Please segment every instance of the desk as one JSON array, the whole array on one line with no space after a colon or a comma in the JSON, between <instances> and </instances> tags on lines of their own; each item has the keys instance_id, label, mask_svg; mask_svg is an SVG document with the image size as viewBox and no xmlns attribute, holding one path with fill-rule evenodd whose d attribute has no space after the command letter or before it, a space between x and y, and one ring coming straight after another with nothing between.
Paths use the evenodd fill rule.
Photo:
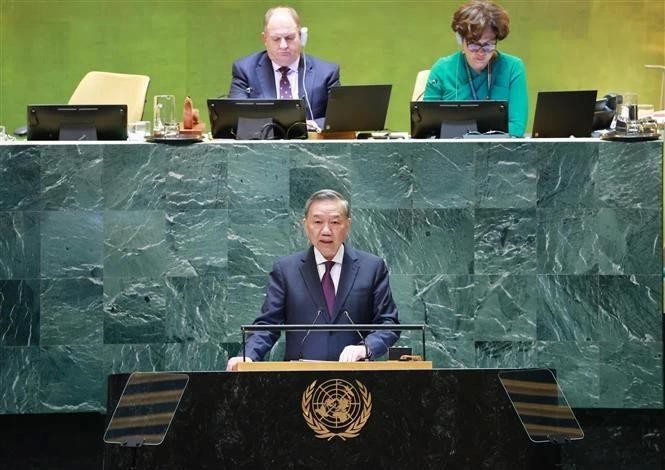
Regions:
<instances>
[{"instance_id":1,"label":"desk","mask_svg":"<svg viewBox=\"0 0 665 470\"><path fill-rule=\"evenodd\" d=\"M306 198L315 190L331 186L349 197L352 209L351 244L384 257L391 272L391 284L402 323L428 323L427 356L436 367L464 368L545 366L556 368L564 392L573 407L662 408L662 141L625 144L588 139L506 139L494 141L364 141L218 142L179 147L140 143L15 143L0 146L0 413L104 411L106 375L137 370L224 370L228 355L239 351L240 325L250 323L261 305L267 274L275 258L307 246L299 223ZM419 351L419 339L404 335L400 343ZM280 344L272 359L281 360Z\"/></svg>"}]
</instances>

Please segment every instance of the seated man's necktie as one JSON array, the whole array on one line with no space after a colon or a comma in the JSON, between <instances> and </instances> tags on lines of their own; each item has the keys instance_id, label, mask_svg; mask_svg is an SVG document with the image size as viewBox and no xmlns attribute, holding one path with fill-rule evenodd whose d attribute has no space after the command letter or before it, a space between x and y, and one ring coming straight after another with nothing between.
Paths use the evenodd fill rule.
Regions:
<instances>
[{"instance_id":1,"label":"seated man's necktie","mask_svg":"<svg viewBox=\"0 0 665 470\"><path fill-rule=\"evenodd\" d=\"M283 66L277 70L282 74L280 81L280 85L279 89L280 93L279 99L292 99L292 92L290 83L288 77L289 67Z\"/></svg>"}]
</instances>

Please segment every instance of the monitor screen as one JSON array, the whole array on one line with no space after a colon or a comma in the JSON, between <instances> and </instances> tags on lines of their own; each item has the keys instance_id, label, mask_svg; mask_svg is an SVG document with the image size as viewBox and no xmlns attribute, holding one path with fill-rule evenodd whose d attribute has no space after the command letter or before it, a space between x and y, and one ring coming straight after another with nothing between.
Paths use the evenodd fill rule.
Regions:
<instances>
[{"instance_id":1,"label":"monitor screen","mask_svg":"<svg viewBox=\"0 0 665 470\"><path fill-rule=\"evenodd\" d=\"M108 105L28 105L27 112L28 131L27 140L127 140L127 104Z\"/></svg>"},{"instance_id":2,"label":"monitor screen","mask_svg":"<svg viewBox=\"0 0 665 470\"><path fill-rule=\"evenodd\" d=\"M208 99L208 107L212 136L216 139L300 139L307 138L305 107L301 100L257 99L236 99L218 98L216 99Z\"/></svg>"},{"instance_id":3,"label":"monitor screen","mask_svg":"<svg viewBox=\"0 0 665 470\"><path fill-rule=\"evenodd\" d=\"M417 101L411 102L411 136L416 139L431 138L444 138L461 137L467 133L475 131L482 133L493 131L504 133L508 132L508 101L487 100L485 101Z\"/></svg>"}]
</instances>

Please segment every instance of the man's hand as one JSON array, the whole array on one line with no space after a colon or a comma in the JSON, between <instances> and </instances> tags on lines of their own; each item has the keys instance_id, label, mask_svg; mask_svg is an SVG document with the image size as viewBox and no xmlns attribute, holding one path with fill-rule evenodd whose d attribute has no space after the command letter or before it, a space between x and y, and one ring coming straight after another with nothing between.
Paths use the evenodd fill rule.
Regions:
<instances>
[{"instance_id":1,"label":"man's hand","mask_svg":"<svg viewBox=\"0 0 665 470\"><path fill-rule=\"evenodd\" d=\"M228 360L226 371L237 371L237 365L242 362L243 362L243 357L233 357ZM253 362L252 358L246 357L245 358L245 362Z\"/></svg>"},{"instance_id":2,"label":"man's hand","mask_svg":"<svg viewBox=\"0 0 665 470\"><path fill-rule=\"evenodd\" d=\"M316 121L307 119L309 120L306 120L307 130L310 132L318 132L320 133L322 129L320 128L316 122Z\"/></svg>"},{"instance_id":3,"label":"man's hand","mask_svg":"<svg viewBox=\"0 0 665 470\"><path fill-rule=\"evenodd\" d=\"M339 362L353 362L362 360L366 359L367 355L367 351L365 345L350 345L345 347L341 353L339 358Z\"/></svg>"}]
</instances>

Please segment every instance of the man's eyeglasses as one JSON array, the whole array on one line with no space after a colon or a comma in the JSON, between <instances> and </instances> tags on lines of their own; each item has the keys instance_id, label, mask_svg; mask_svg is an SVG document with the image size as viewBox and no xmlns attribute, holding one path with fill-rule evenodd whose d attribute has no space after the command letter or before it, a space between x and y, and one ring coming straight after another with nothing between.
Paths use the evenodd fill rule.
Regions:
<instances>
[{"instance_id":1,"label":"man's eyeglasses","mask_svg":"<svg viewBox=\"0 0 665 470\"><path fill-rule=\"evenodd\" d=\"M481 51L485 53L490 53L496 50L497 44L495 43L487 43L483 44L473 43L467 43L467 47L470 52L475 53Z\"/></svg>"}]
</instances>

